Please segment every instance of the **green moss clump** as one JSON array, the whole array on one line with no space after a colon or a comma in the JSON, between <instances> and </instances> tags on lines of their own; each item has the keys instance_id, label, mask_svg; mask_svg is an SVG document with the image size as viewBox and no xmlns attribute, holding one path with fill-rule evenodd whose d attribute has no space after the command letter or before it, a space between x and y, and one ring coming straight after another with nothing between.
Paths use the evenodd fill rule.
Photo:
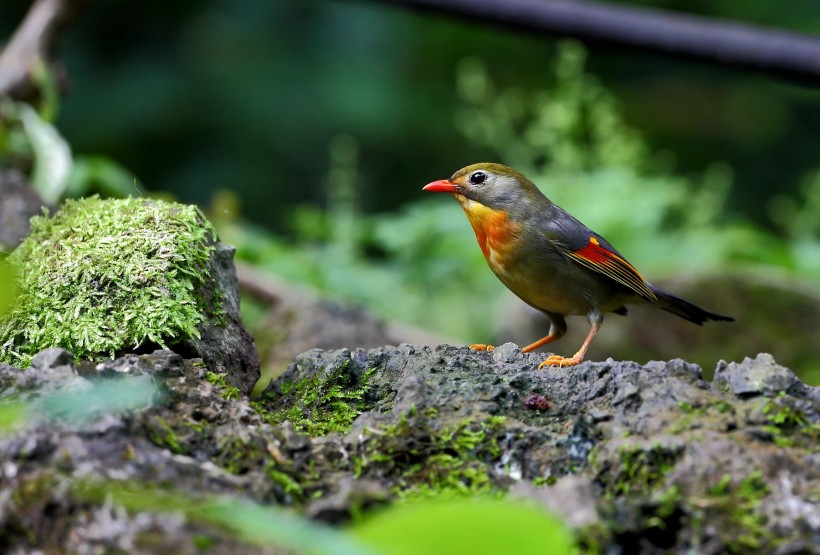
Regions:
<instances>
[{"instance_id":1,"label":"green moss clump","mask_svg":"<svg viewBox=\"0 0 820 555\"><path fill-rule=\"evenodd\" d=\"M808 407L803 407L793 398L786 396L785 392L781 392L777 397L767 399L762 411L765 423L761 430L767 433L774 443L782 447L801 447L810 450L814 449L820 436L820 423L811 421L805 410Z\"/></svg>"},{"instance_id":2,"label":"green moss clump","mask_svg":"<svg viewBox=\"0 0 820 555\"><path fill-rule=\"evenodd\" d=\"M215 231L196 207L140 198L109 200L93 197L79 200L68 200L52 218L46 215L32 219L32 233L8 258L16 272L19 287L17 305L0 319L0 361L20 366L28 366L33 355L44 348L63 347L79 358L98 360L151 342L165 348L168 340L199 336L197 326L216 314L207 314L197 290L208 283L206 264L217 240Z\"/></svg>"},{"instance_id":3,"label":"green moss clump","mask_svg":"<svg viewBox=\"0 0 820 555\"><path fill-rule=\"evenodd\" d=\"M611 496L628 495L634 494L643 495L662 485L666 476L675 466L680 450L665 448L657 444L653 448L622 446L620 453L621 457L620 464L608 474L599 478L606 489L607 495Z\"/></svg>"},{"instance_id":4,"label":"green moss clump","mask_svg":"<svg viewBox=\"0 0 820 555\"><path fill-rule=\"evenodd\" d=\"M221 390L221 396L227 400L241 399L241 395L239 388L230 385L227 381L227 374L208 371L206 374L207 381Z\"/></svg>"},{"instance_id":5,"label":"green moss clump","mask_svg":"<svg viewBox=\"0 0 820 555\"><path fill-rule=\"evenodd\" d=\"M430 497L469 495L499 491L497 480L492 477L489 470L492 465L499 462L502 456L498 437L501 433L503 418L495 416L488 417L483 421L476 421L469 418L437 430L431 427L425 415L417 415L412 410L410 414L404 414L396 425L385 426L377 433L372 435L363 452L353 456L354 476L389 476L396 484L391 491L402 500Z\"/></svg>"},{"instance_id":6,"label":"green moss clump","mask_svg":"<svg viewBox=\"0 0 820 555\"><path fill-rule=\"evenodd\" d=\"M12 309L17 295L15 280L15 273L10 265L6 261L7 255L2 251L0 251L0 284L4 284L0 289L0 317Z\"/></svg>"},{"instance_id":7,"label":"green moss clump","mask_svg":"<svg viewBox=\"0 0 820 555\"><path fill-rule=\"evenodd\" d=\"M147 426L147 435L149 440L154 444L165 447L174 453L179 454L183 454L187 451L182 446L175 430L164 418L158 416L151 419Z\"/></svg>"},{"instance_id":8,"label":"green moss clump","mask_svg":"<svg viewBox=\"0 0 820 555\"><path fill-rule=\"evenodd\" d=\"M754 472L738 482L734 482L728 473L716 484L708 489L706 496L695 503L701 510L700 517L704 523L713 523L728 553L742 553L757 552L765 548L773 550L778 539L772 537L765 529L766 520L760 509L761 501L770 494L770 488L762 478L760 471Z\"/></svg>"},{"instance_id":9,"label":"green moss clump","mask_svg":"<svg viewBox=\"0 0 820 555\"><path fill-rule=\"evenodd\" d=\"M217 449L211 456L210 460L231 474L241 475L258 468L270 456L265 450L265 446L255 438L247 437L226 436L218 440Z\"/></svg>"},{"instance_id":10,"label":"green moss clump","mask_svg":"<svg viewBox=\"0 0 820 555\"><path fill-rule=\"evenodd\" d=\"M767 415L767 419L772 425L784 430L788 430L806 425L806 417L803 411L789 403L784 392L780 392L779 396L774 399L769 399L762 412Z\"/></svg>"},{"instance_id":11,"label":"green moss clump","mask_svg":"<svg viewBox=\"0 0 820 555\"><path fill-rule=\"evenodd\" d=\"M327 373L294 381L285 382L282 386L280 395L271 396L253 404L267 422L278 425L285 421L290 421L294 428L315 437L334 432L346 433L357 416L366 410L365 396L370 388L369 379L377 369L371 369L357 377L348 371L347 363L339 367L331 369ZM279 407L271 411L267 407L273 405Z\"/></svg>"}]
</instances>

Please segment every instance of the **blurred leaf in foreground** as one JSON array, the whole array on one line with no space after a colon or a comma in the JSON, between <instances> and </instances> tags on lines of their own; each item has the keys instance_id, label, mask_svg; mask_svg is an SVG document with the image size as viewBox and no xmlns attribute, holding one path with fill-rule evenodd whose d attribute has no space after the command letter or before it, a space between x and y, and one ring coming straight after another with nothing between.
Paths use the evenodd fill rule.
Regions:
<instances>
[{"instance_id":1,"label":"blurred leaf in foreground","mask_svg":"<svg viewBox=\"0 0 820 555\"><path fill-rule=\"evenodd\" d=\"M7 433L17 427L20 423L24 421L26 417L26 410L24 404L16 401L0 403L0 435Z\"/></svg>"},{"instance_id":2,"label":"blurred leaf in foreground","mask_svg":"<svg viewBox=\"0 0 820 555\"><path fill-rule=\"evenodd\" d=\"M365 548L348 534L325 525L315 523L282 508L260 505L236 498L208 496L196 496L177 491L157 489L143 484L105 483L86 483L76 489L75 494L87 500L101 500L109 498L131 511L171 512L182 513L193 523L217 526L236 538L253 545L277 547L292 550L296 553L305 553L319 555L377 555L381 552Z\"/></svg>"},{"instance_id":3,"label":"blurred leaf in foreground","mask_svg":"<svg viewBox=\"0 0 820 555\"><path fill-rule=\"evenodd\" d=\"M472 555L496 555L502 553L538 553L565 554L577 552L571 532L561 521L538 508L521 502L484 498L474 498L443 501L429 501L395 506L353 527L355 536L385 555L449 555L455 553L468 553Z\"/></svg>"},{"instance_id":4,"label":"blurred leaf in foreground","mask_svg":"<svg viewBox=\"0 0 820 555\"><path fill-rule=\"evenodd\" d=\"M40 413L51 419L73 423L81 423L98 417L102 414L117 414L151 406L159 392L150 376L136 376L117 380L105 380L93 382L82 381L88 387L81 390L61 392L49 396L42 400L38 400L38 404L42 404Z\"/></svg>"},{"instance_id":5,"label":"blurred leaf in foreground","mask_svg":"<svg viewBox=\"0 0 820 555\"><path fill-rule=\"evenodd\" d=\"M84 196L95 192L107 197L143 196L142 189L131 173L118 163L104 156L77 156L68 180L67 195L74 197Z\"/></svg>"},{"instance_id":6,"label":"blurred leaf in foreground","mask_svg":"<svg viewBox=\"0 0 820 555\"><path fill-rule=\"evenodd\" d=\"M40 395L29 401L17 399L0 402L0 433L29 422L42 421L71 425L83 424L106 414L119 414L129 411L151 407L160 393L150 376L137 376L114 380L98 380L93 382L76 376L74 378L55 385L56 391Z\"/></svg>"}]
</instances>

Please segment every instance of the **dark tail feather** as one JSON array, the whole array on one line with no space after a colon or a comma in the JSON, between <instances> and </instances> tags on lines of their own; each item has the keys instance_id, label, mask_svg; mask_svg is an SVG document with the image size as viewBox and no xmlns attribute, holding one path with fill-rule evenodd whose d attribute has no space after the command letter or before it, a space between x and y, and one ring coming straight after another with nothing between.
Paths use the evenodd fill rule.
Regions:
<instances>
[{"instance_id":1,"label":"dark tail feather","mask_svg":"<svg viewBox=\"0 0 820 555\"><path fill-rule=\"evenodd\" d=\"M654 292L658 299L655 304L660 308L698 325L702 325L705 321L734 321L734 318L709 312L685 300L654 286L649 285L650 289Z\"/></svg>"}]
</instances>

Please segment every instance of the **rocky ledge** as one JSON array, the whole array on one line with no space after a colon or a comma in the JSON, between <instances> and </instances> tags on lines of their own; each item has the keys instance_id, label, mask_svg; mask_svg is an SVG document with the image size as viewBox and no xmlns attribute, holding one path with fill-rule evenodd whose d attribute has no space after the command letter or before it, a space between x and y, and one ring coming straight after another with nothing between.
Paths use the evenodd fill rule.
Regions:
<instances>
[{"instance_id":1,"label":"rocky ledge","mask_svg":"<svg viewBox=\"0 0 820 555\"><path fill-rule=\"evenodd\" d=\"M250 501L267 506L290 506L306 520L341 523L368 513L372 507L411 499L507 491L510 497L536 500L560 515L575 532L582 547L598 552L810 553L820 541L820 394L765 354L737 363L719 363L713 382L704 382L700 368L680 360L644 364L611 361L586 363L571 368L536 370L542 355L524 354L510 343L486 354L450 346L432 348L407 345L369 350L307 351L257 399L248 402L223 374L211 373L200 360L186 360L171 351L129 356L107 363L74 362L67 351L41 351L26 372L0 364L0 538L18 552L34 549L70 552L195 553L207 544L210 553L269 552L214 518L210 498Z\"/></svg>"}]
</instances>

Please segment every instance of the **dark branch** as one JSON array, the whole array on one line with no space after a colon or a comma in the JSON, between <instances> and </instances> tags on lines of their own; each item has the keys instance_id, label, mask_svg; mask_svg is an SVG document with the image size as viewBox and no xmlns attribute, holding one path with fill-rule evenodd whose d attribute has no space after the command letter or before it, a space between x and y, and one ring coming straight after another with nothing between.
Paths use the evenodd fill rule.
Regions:
<instances>
[{"instance_id":1,"label":"dark branch","mask_svg":"<svg viewBox=\"0 0 820 555\"><path fill-rule=\"evenodd\" d=\"M382 0L382 2L438 11L532 31L575 37L582 40L614 44L776 74L803 81L820 82L820 38L774 30L763 27L654 10L596 3L578 0Z\"/></svg>"},{"instance_id":2,"label":"dark branch","mask_svg":"<svg viewBox=\"0 0 820 555\"><path fill-rule=\"evenodd\" d=\"M31 80L31 74L38 63L54 64L53 56L56 44L62 32L90 2L90 0L36 0L0 55L0 96L6 95L26 99L36 95L36 89Z\"/></svg>"}]
</instances>

